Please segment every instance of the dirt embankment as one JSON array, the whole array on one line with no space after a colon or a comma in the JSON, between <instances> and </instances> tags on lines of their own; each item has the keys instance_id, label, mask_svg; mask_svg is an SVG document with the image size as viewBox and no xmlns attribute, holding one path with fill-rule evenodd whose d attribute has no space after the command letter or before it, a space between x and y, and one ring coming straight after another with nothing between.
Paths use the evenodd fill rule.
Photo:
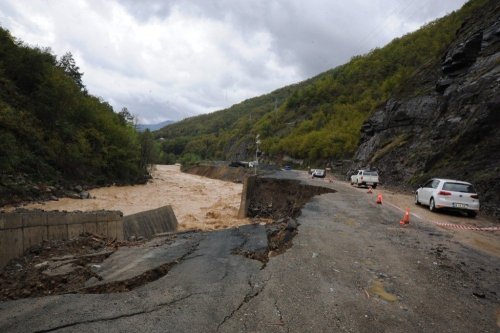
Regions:
<instances>
[{"instance_id":1,"label":"dirt embankment","mask_svg":"<svg viewBox=\"0 0 500 333\"><path fill-rule=\"evenodd\" d=\"M195 166L182 167L183 172L204 177L226 181L229 181L237 183L243 183L244 177L253 174L254 170L241 167L218 166L206 165L197 165Z\"/></svg>"},{"instance_id":2,"label":"dirt embankment","mask_svg":"<svg viewBox=\"0 0 500 333\"><path fill-rule=\"evenodd\" d=\"M262 178L256 178L252 191L248 195L247 199L250 203L247 212L247 216L254 217L259 217L272 218L276 220L288 217L297 217L300 213L301 208L314 196L326 193L332 193L337 192L330 188L318 186L312 186L301 183L295 180Z\"/></svg>"}]
</instances>

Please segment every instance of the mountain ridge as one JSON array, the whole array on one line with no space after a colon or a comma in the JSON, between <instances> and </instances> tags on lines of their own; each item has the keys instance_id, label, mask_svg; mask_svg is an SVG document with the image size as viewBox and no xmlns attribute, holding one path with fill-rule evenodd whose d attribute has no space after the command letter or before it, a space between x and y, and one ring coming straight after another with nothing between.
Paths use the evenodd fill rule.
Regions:
<instances>
[{"instance_id":1,"label":"mountain ridge","mask_svg":"<svg viewBox=\"0 0 500 333\"><path fill-rule=\"evenodd\" d=\"M307 163L323 163L333 159L342 159L352 157L357 149L362 124L374 111L376 107L385 103L414 73L427 64L437 62L443 51L453 39L456 31L471 12L485 4L487 0L473 0L458 11L438 20L431 22L414 32L393 40L383 48L377 48L362 56L355 56L347 63L303 81L236 104L227 109L186 119L154 134L165 139L164 151L177 155L192 154L202 159L235 159L249 157L255 149L254 136L260 135L265 159L278 161L286 155L303 160Z\"/></svg>"}]
</instances>

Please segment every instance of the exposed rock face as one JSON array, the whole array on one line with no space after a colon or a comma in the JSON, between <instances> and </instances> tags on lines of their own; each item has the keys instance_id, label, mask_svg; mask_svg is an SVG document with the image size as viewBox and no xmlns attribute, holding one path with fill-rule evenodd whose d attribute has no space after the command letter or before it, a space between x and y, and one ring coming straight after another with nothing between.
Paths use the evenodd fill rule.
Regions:
<instances>
[{"instance_id":1,"label":"exposed rock face","mask_svg":"<svg viewBox=\"0 0 500 333\"><path fill-rule=\"evenodd\" d=\"M379 169L382 181L386 184L412 188L431 177L443 177L470 181L476 185L484 211L500 217L500 17L500 5L492 0L489 6L485 6L481 11L464 23L457 33L456 39L449 47L441 59L441 63L417 73L409 84L410 88L387 102L385 106L377 111L362 127L360 145L355 157L359 166L369 166Z\"/></svg>"}]
</instances>

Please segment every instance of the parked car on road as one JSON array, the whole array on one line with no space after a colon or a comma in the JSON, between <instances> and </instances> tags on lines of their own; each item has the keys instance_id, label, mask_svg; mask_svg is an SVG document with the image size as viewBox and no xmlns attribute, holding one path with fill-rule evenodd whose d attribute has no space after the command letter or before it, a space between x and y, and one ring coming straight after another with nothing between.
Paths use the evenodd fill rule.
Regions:
<instances>
[{"instance_id":1,"label":"parked car on road","mask_svg":"<svg viewBox=\"0 0 500 333\"><path fill-rule=\"evenodd\" d=\"M325 177L326 173L324 169L314 169L313 173L312 171L312 176L314 177L323 178Z\"/></svg>"},{"instance_id":2,"label":"parked car on road","mask_svg":"<svg viewBox=\"0 0 500 333\"><path fill-rule=\"evenodd\" d=\"M480 207L479 197L475 189L472 184L464 181L446 179L434 178L429 180L418 188L415 193L415 202L418 206L420 204L427 205L431 211L435 211L439 209L445 209L465 212L471 217L475 217Z\"/></svg>"},{"instance_id":3,"label":"parked car on road","mask_svg":"<svg viewBox=\"0 0 500 333\"><path fill-rule=\"evenodd\" d=\"M230 167L247 167L247 166L244 162L238 161L231 161L229 164Z\"/></svg>"},{"instance_id":4,"label":"parked car on road","mask_svg":"<svg viewBox=\"0 0 500 333\"><path fill-rule=\"evenodd\" d=\"M350 180L351 184L351 185L364 186L372 186L372 188L376 188L379 182L379 177L377 171L363 170L359 170L353 175L352 175Z\"/></svg>"}]
</instances>

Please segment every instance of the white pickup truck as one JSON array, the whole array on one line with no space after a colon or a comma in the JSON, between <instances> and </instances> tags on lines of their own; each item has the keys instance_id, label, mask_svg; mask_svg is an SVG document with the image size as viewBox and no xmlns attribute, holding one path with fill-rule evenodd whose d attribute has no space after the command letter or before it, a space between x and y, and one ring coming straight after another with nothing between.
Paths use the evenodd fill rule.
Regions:
<instances>
[{"instance_id":1,"label":"white pickup truck","mask_svg":"<svg viewBox=\"0 0 500 333\"><path fill-rule=\"evenodd\" d=\"M358 187L363 185L368 186L372 186L372 188L376 188L376 187L379 182L379 177L377 171L362 170L358 170L357 173L351 176L351 185L357 185Z\"/></svg>"}]
</instances>

